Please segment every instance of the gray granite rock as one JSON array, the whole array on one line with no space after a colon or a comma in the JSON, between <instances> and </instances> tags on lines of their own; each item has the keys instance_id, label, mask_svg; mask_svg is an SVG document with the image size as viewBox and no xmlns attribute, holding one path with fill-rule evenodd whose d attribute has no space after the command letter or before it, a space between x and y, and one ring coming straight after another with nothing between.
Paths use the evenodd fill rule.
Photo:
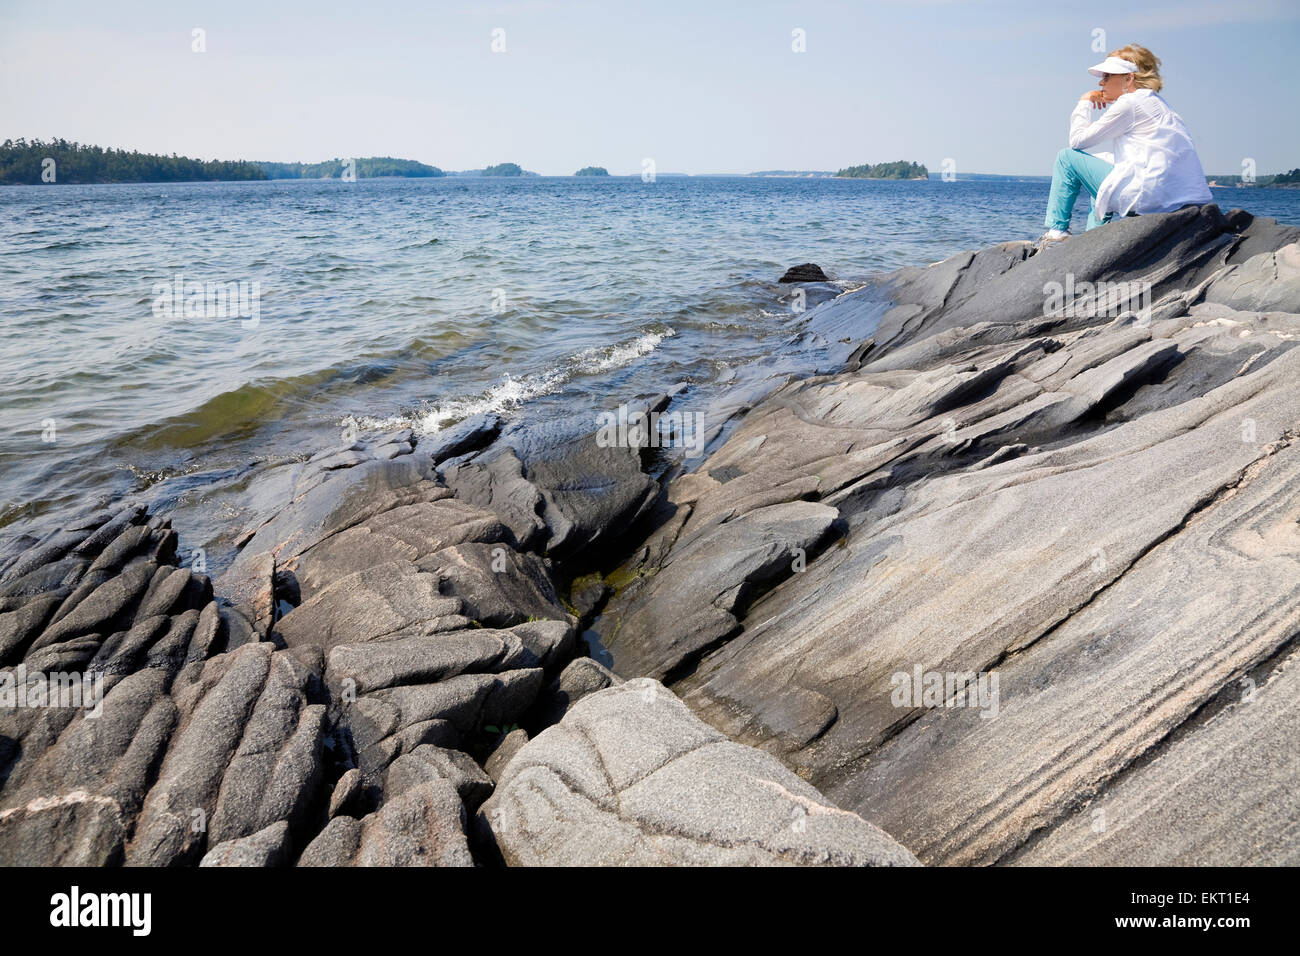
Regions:
<instances>
[{"instance_id":1,"label":"gray granite rock","mask_svg":"<svg viewBox=\"0 0 1300 956\"><path fill-rule=\"evenodd\" d=\"M499 782L507 766L514 757L529 741L529 735L523 728L517 728L506 734L484 763L484 770L492 781Z\"/></svg>"},{"instance_id":2,"label":"gray granite rock","mask_svg":"<svg viewBox=\"0 0 1300 956\"><path fill-rule=\"evenodd\" d=\"M271 645L258 642L208 661L201 680L178 701L182 717L155 783L146 798L126 858L134 865L170 865L197 861L206 846L244 837L284 819L292 828L302 824L313 809L321 763L324 707L308 703L312 675L285 652L276 653Z\"/></svg>"},{"instance_id":3,"label":"gray granite rock","mask_svg":"<svg viewBox=\"0 0 1300 956\"><path fill-rule=\"evenodd\" d=\"M1226 701L1156 752L1155 759L1126 771L1089 799L1080 799L1076 810L1008 860L1017 865L1117 866L1139 861L1148 866L1283 866L1293 864L1299 820L1286 809L1294 806L1297 748L1285 745L1300 733L1300 662L1293 651L1269 673L1240 678L1224 697ZM1260 812L1261 807L1278 811L1272 820Z\"/></svg>"},{"instance_id":4,"label":"gray granite rock","mask_svg":"<svg viewBox=\"0 0 1300 956\"><path fill-rule=\"evenodd\" d=\"M285 865L290 854L289 826L286 821L278 821L255 833L220 843L207 852L199 863L200 867L272 867Z\"/></svg>"},{"instance_id":5,"label":"gray granite rock","mask_svg":"<svg viewBox=\"0 0 1300 956\"><path fill-rule=\"evenodd\" d=\"M1300 230L1210 205L1112 223L1045 250L1013 241L873 279L796 320L791 357L735 371L709 412L710 455L652 479L650 448L601 446L588 419L470 420L432 437L396 432L274 469L249 492L264 515L217 586L175 560L178 532L139 505L97 510L0 545L0 688L87 671L97 708L0 705L0 860L28 865L282 865L362 865L473 865L464 819L475 810L479 862L544 863L1294 863L1300 860L1292 754L1300 469ZM619 677L576 652L579 617L610 647ZM678 389L630 399L635 407L666 409ZM979 674L982 698L956 689Z\"/></svg>"},{"instance_id":6,"label":"gray granite rock","mask_svg":"<svg viewBox=\"0 0 1300 956\"><path fill-rule=\"evenodd\" d=\"M1274 251L1263 252L1230 269L1210 283L1204 295L1206 302L1225 304L1239 311L1300 313L1300 242L1293 242Z\"/></svg>"},{"instance_id":7,"label":"gray granite rock","mask_svg":"<svg viewBox=\"0 0 1300 956\"><path fill-rule=\"evenodd\" d=\"M612 580L627 597L613 601L599 624L621 674L659 673L657 627L625 644L619 605L642 601L684 617L709 610L670 568L749 512L749 497L810 481L801 495L837 508L845 537L741 609L732 632L674 686L700 715L734 739L770 751L842 805L883 827L928 863L1011 861L1088 804L1248 669L1280 651L1289 635L1279 621L1300 610L1288 509L1299 481L1291 451L1300 423L1296 316L1249 306L1289 307L1289 298L1244 299L1252 271L1287 274L1297 231L1207 208L1129 220L1028 257L995 256L976 283L963 279L986 252L908 272L825 306L845 328L856 313L872 338L846 372L792 381L751 411L696 473L677 478L667 490L674 512ZM896 678L918 670L945 675L1001 673L998 709L898 704ZM1069 273L1078 281L1133 281L1151 286L1152 316L1098 313L1084 292L1077 315L1046 308L1042 286ZM1242 812L1240 824L1278 840L1271 859L1300 859L1293 829L1275 804ZM1148 830L1132 842L1110 840L1107 860L1143 864L1160 833ZM1206 859L1236 863L1236 845L1222 840Z\"/></svg>"},{"instance_id":8,"label":"gray granite rock","mask_svg":"<svg viewBox=\"0 0 1300 956\"><path fill-rule=\"evenodd\" d=\"M675 696L651 679L640 679L587 696L559 723L522 747L505 768L494 795L478 810L478 833L511 865L916 865L912 854L857 815L838 809L768 754L735 744L696 718Z\"/></svg>"},{"instance_id":9,"label":"gray granite rock","mask_svg":"<svg viewBox=\"0 0 1300 956\"><path fill-rule=\"evenodd\" d=\"M297 863L301 866L474 866L465 833L465 811L452 783L439 778L416 784L389 800L378 810L359 821L345 816L334 817L304 851Z\"/></svg>"},{"instance_id":10,"label":"gray granite rock","mask_svg":"<svg viewBox=\"0 0 1300 956\"><path fill-rule=\"evenodd\" d=\"M417 785L436 778L446 780L452 784L469 812L473 812L492 794L493 782L488 773L466 754L460 751L426 744L418 747L394 761L385 772L383 787L384 795L389 799Z\"/></svg>"},{"instance_id":11,"label":"gray granite rock","mask_svg":"<svg viewBox=\"0 0 1300 956\"><path fill-rule=\"evenodd\" d=\"M359 818L365 815L363 808L368 801L365 777L359 768L351 768L344 773L337 782L331 794L327 814L330 819L342 815Z\"/></svg>"},{"instance_id":12,"label":"gray granite rock","mask_svg":"<svg viewBox=\"0 0 1300 956\"><path fill-rule=\"evenodd\" d=\"M46 729L55 730L42 720L30 719L24 729L21 717L44 717L43 711L0 711L0 737L21 742L23 754L16 765L9 766L0 796L0 859L11 865L43 866L58 865L104 866L122 864L125 847L177 718L177 709L165 692L166 674L147 669L125 678L105 695L98 718L68 714L62 728L47 736Z\"/></svg>"},{"instance_id":13,"label":"gray granite rock","mask_svg":"<svg viewBox=\"0 0 1300 956\"><path fill-rule=\"evenodd\" d=\"M561 674L545 688L539 696L533 718L537 724L545 727L559 722L569 710L585 697L600 690L622 683L622 679L598 662L588 657L578 657L565 667Z\"/></svg>"},{"instance_id":14,"label":"gray granite rock","mask_svg":"<svg viewBox=\"0 0 1300 956\"><path fill-rule=\"evenodd\" d=\"M431 436L421 439L421 450L429 455L434 464L484 448L493 440L500 431L502 423L500 417L494 414L488 413L469 417Z\"/></svg>"},{"instance_id":15,"label":"gray granite rock","mask_svg":"<svg viewBox=\"0 0 1300 956\"><path fill-rule=\"evenodd\" d=\"M603 618L613 626L602 636L615 657L615 670L623 675L646 674L657 677L664 676L737 629L737 616L753 590L790 574L826 541L839 514L835 508L811 502L789 502L759 508L716 527L673 550L646 589L630 588L612 601Z\"/></svg>"}]
</instances>

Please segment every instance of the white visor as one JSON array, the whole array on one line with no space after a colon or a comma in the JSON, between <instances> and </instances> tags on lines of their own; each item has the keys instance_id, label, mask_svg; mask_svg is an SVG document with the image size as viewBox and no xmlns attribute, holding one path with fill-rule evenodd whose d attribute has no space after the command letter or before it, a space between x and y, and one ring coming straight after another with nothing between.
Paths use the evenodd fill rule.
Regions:
<instances>
[{"instance_id":1,"label":"white visor","mask_svg":"<svg viewBox=\"0 0 1300 956\"><path fill-rule=\"evenodd\" d=\"M1117 57L1109 56L1101 63L1088 69L1089 73L1097 78L1107 74L1126 74L1135 73L1139 70L1134 63Z\"/></svg>"}]
</instances>

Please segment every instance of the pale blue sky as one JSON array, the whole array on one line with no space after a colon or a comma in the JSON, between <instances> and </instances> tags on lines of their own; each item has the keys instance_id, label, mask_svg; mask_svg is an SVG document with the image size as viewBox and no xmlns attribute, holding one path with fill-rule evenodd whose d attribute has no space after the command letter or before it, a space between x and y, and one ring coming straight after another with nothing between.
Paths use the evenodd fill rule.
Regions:
<instances>
[{"instance_id":1,"label":"pale blue sky","mask_svg":"<svg viewBox=\"0 0 1300 956\"><path fill-rule=\"evenodd\" d=\"M653 157L660 172L723 173L775 168L828 169L865 162L919 160L936 169L951 156L959 172L1045 174L1065 139L1069 110L1094 81L1084 70L1104 56L1092 50L1094 28L1106 30L1106 49L1140 41L1162 58L1166 100L1186 119L1209 174L1239 172L1243 157L1253 157L1261 174L1300 166L1300 3L1295 0L1173 0L1169 2L808 2L560 2L417 2L413 0L186 1L0 0L0 138L61 136L85 142L207 158L315 161L336 156L394 155L458 170L511 160L544 174L567 174L586 164L604 165L614 174L640 173L642 158ZM191 30L205 28L207 53L191 53ZM806 53L793 53L791 31L806 30ZM490 51L495 28L505 30L505 53Z\"/></svg>"}]
</instances>

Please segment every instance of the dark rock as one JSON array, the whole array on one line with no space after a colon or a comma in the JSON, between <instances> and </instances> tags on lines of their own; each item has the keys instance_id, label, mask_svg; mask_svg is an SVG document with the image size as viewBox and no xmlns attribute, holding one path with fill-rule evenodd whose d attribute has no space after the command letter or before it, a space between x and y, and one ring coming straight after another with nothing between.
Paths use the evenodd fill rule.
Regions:
<instances>
[{"instance_id":1,"label":"dark rock","mask_svg":"<svg viewBox=\"0 0 1300 956\"><path fill-rule=\"evenodd\" d=\"M209 661L200 682L180 701L182 722L141 811L133 842L127 849L127 862L138 865L171 865L196 861L206 845L246 837L282 819L292 828L306 820L319 778L325 714L322 706L307 703L310 676L285 653L275 653L270 644L252 644Z\"/></svg>"},{"instance_id":2,"label":"dark rock","mask_svg":"<svg viewBox=\"0 0 1300 956\"><path fill-rule=\"evenodd\" d=\"M825 541L839 515L835 508L807 502L792 502L757 508L743 516L718 525L678 548L646 586L614 598L602 619L611 627L602 637L615 656L617 673L664 676L737 629L737 614L754 588L789 574Z\"/></svg>"},{"instance_id":3,"label":"dark rock","mask_svg":"<svg viewBox=\"0 0 1300 956\"><path fill-rule=\"evenodd\" d=\"M355 767L345 772L334 787L328 806L327 814L330 819L340 815L359 818L374 809L367 806L368 802L367 787L363 773Z\"/></svg>"},{"instance_id":4,"label":"dark rock","mask_svg":"<svg viewBox=\"0 0 1300 956\"><path fill-rule=\"evenodd\" d=\"M156 569L152 564L138 563L125 568L120 574L109 577L101 584L88 591L84 598L72 603L77 597L76 592L66 600L54 617L53 622L33 645L33 649L56 643L70 637L80 635L120 620L133 609L146 590Z\"/></svg>"},{"instance_id":5,"label":"dark rock","mask_svg":"<svg viewBox=\"0 0 1300 956\"><path fill-rule=\"evenodd\" d=\"M360 695L345 711L348 732L361 769L367 773L381 771L397 758L425 744L446 747L460 747L486 733L484 728L517 722L532 703L542 685L543 672L539 669L507 670L498 674L464 673L431 683L395 685Z\"/></svg>"},{"instance_id":6,"label":"dark rock","mask_svg":"<svg viewBox=\"0 0 1300 956\"><path fill-rule=\"evenodd\" d=\"M138 616L145 617L157 614L171 614L189 588L193 577L189 569L162 566L154 576L137 612Z\"/></svg>"},{"instance_id":7,"label":"dark rock","mask_svg":"<svg viewBox=\"0 0 1300 956\"><path fill-rule=\"evenodd\" d=\"M166 674L146 669L121 680L102 701L102 715L95 719L75 718L46 747L31 734L22 737L23 757L10 771L0 796L0 858L12 865L44 866L59 865L105 866L123 863L123 849L134 819L139 812L176 719L176 706L165 694ZM0 715L0 736L17 735Z\"/></svg>"},{"instance_id":8,"label":"dark rock","mask_svg":"<svg viewBox=\"0 0 1300 956\"><path fill-rule=\"evenodd\" d=\"M487 413L470 417L433 435L420 439L421 450L429 455L434 464L484 448L494 440L501 430L501 418L495 414Z\"/></svg>"},{"instance_id":9,"label":"dark rock","mask_svg":"<svg viewBox=\"0 0 1300 956\"><path fill-rule=\"evenodd\" d=\"M463 614L484 625L507 627L537 618L565 620L567 615L556 592L546 564L532 553L518 552L503 544L467 543L446 548L420 561L417 566L425 573L435 576L439 593L460 599Z\"/></svg>"},{"instance_id":10,"label":"dark rock","mask_svg":"<svg viewBox=\"0 0 1300 956\"><path fill-rule=\"evenodd\" d=\"M293 574L298 587L298 603L310 599L326 585L357 571L395 560L416 562L429 557L446 548L471 542L504 543L511 541L511 533L493 513L453 498L442 499L397 507L332 536L306 551L284 569Z\"/></svg>"},{"instance_id":11,"label":"dark rock","mask_svg":"<svg viewBox=\"0 0 1300 956\"><path fill-rule=\"evenodd\" d=\"M506 767L513 758L529 741L529 734L521 728L517 728L506 735L487 759L484 765L484 769L493 782L499 782Z\"/></svg>"},{"instance_id":12,"label":"dark rock","mask_svg":"<svg viewBox=\"0 0 1300 956\"><path fill-rule=\"evenodd\" d=\"M512 449L505 448L485 456L477 456L467 460L455 459L440 466L439 474L460 499L496 514L511 532L515 546L522 550L538 547L545 534L546 526L539 515L543 503L541 494L534 484L524 478L523 465Z\"/></svg>"},{"instance_id":13,"label":"dark rock","mask_svg":"<svg viewBox=\"0 0 1300 956\"><path fill-rule=\"evenodd\" d=\"M596 572L576 579L570 587L569 601L580 619L587 620L613 591L606 584L602 575Z\"/></svg>"},{"instance_id":14,"label":"dark rock","mask_svg":"<svg viewBox=\"0 0 1300 956\"><path fill-rule=\"evenodd\" d=\"M484 454L469 459L449 461L439 471L460 498L498 514L512 531L518 550L539 549L561 561L581 552L589 562L617 543L617 537L649 507L659 485L642 471L640 447L602 446L595 431L575 435L559 435L542 440L523 434L510 436L519 448L499 443Z\"/></svg>"},{"instance_id":15,"label":"dark rock","mask_svg":"<svg viewBox=\"0 0 1300 956\"><path fill-rule=\"evenodd\" d=\"M44 627L47 620L62 601L58 596L52 594L38 597L15 610L0 614L0 665L15 663L22 657L31 641Z\"/></svg>"},{"instance_id":16,"label":"dark rock","mask_svg":"<svg viewBox=\"0 0 1300 956\"><path fill-rule=\"evenodd\" d=\"M136 620L129 630L115 633L97 644L97 650L89 665L90 670L107 674L123 675L131 673L138 669L146 651L168 631L169 619L162 614Z\"/></svg>"},{"instance_id":17,"label":"dark rock","mask_svg":"<svg viewBox=\"0 0 1300 956\"><path fill-rule=\"evenodd\" d=\"M439 580L436 575L424 573L408 562L393 561L350 574L321 589L309 600L283 617L276 625L275 631L288 647L309 643L327 651L336 645L361 643L396 634L417 626L423 634L466 626L471 622L461 614L463 603L454 597L444 597L439 590Z\"/></svg>"},{"instance_id":18,"label":"dark rock","mask_svg":"<svg viewBox=\"0 0 1300 956\"><path fill-rule=\"evenodd\" d=\"M325 480L293 501L258 529L216 584L218 592L250 622L258 622L268 588L267 559L275 567L292 568L294 559L332 535L361 523L374 516L404 505L447 497L452 493L432 479L427 458L412 454L389 461L372 460L352 468L328 472Z\"/></svg>"},{"instance_id":19,"label":"dark rock","mask_svg":"<svg viewBox=\"0 0 1300 956\"><path fill-rule=\"evenodd\" d=\"M585 697L600 690L623 683L621 679L595 660L587 657L579 657L570 663L563 671L539 696L533 718L537 726L546 727L559 722L576 703Z\"/></svg>"},{"instance_id":20,"label":"dark rock","mask_svg":"<svg viewBox=\"0 0 1300 956\"><path fill-rule=\"evenodd\" d=\"M780 283L813 282L829 282L830 280L819 266L813 263L806 263L790 267L779 280Z\"/></svg>"},{"instance_id":21,"label":"dark rock","mask_svg":"<svg viewBox=\"0 0 1300 956\"><path fill-rule=\"evenodd\" d=\"M0 586L0 608L7 612L21 608L33 598L54 596L58 598L60 604L72 594L89 563L86 559L73 556L69 556L16 577Z\"/></svg>"},{"instance_id":22,"label":"dark rock","mask_svg":"<svg viewBox=\"0 0 1300 956\"><path fill-rule=\"evenodd\" d=\"M121 510L90 534L74 549L74 553L87 557L93 557L99 554L130 525L143 525L145 510L143 506L133 505Z\"/></svg>"}]
</instances>

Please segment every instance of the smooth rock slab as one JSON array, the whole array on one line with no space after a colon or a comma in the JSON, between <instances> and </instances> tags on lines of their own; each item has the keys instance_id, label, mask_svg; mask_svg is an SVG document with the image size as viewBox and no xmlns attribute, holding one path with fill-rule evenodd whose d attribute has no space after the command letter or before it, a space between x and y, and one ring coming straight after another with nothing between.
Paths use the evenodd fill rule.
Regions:
<instances>
[{"instance_id":1,"label":"smooth rock slab","mask_svg":"<svg viewBox=\"0 0 1300 956\"><path fill-rule=\"evenodd\" d=\"M733 743L692 715L683 703L653 679L640 679L587 696L559 723L525 745L506 766L497 789L477 815L478 836L510 865L725 865L748 864L916 865L915 858L886 834L854 814L838 809L768 754Z\"/></svg>"},{"instance_id":2,"label":"smooth rock slab","mask_svg":"<svg viewBox=\"0 0 1300 956\"><path fill-rule=\"evenodd\" d=\"M1300 738L1300 662L1294 654L1262 687L1243 682L1232 689L1238 701L1147 765L1135 771L1046 834L1011 862L1028 865L1119 866L1137 863L1149 866L1293 866L1300 862L1300 792L1294 784L1300 777L1300 749L1291 744Z\"/></svg>"},{"instance_id":3,"label":"smooth rock slab","mask_svg":"<svg viewBox=\"0 0 1300 956\"><path fill-rule=\"evenodd\" d=\"M614 626L604 639L614 655L616 673L662 677L737 628L737 612L753 588L793 572L801 555L804 559L826 539L839 514L835 508L821 504L799 501L759 508L739 518L720 524L672 557L671 561L639 592L629 591L630 599L615 598L605 616Z\"/></svg>"}]
</instances>

